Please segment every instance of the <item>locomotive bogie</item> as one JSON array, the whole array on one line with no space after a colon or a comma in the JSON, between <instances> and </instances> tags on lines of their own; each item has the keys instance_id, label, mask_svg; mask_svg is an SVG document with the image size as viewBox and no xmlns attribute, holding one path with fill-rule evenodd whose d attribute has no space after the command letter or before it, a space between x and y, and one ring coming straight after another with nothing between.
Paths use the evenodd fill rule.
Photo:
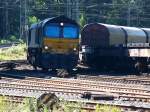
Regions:
<instances>
[{"instance_id":1,"label":"locomotive bogie","mask_svg":"<svg viewBox=\"0 0 150 112\"><path fill-rule=\"evenodd\" d=\"M62 69L70 69L74 68L77 64L78 55L70 54L54 54L46 53L42 53L41 58L42 62L41 60L40 67L50 69L48 68L53 69L59 69L57 68Z\"/></svg>"}]
</instances>

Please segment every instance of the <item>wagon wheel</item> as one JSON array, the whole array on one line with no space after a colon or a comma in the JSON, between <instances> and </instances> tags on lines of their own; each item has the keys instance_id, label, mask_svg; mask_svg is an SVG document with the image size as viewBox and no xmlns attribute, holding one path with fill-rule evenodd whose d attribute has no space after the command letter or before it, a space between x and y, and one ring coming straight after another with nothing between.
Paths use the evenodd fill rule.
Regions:
<instances>
[{"instance_id":1,"label":"wagon wheel","mask_svg":"<svg viewBox=\"0 0 150 112\"><path fill-rule=\"evenodd\" d=\"M60 77L64 78L69 76L69 74L68 70L64 69L58 69L57 72L57 76Z\"/></svg>"},{"instance_id":2,"label":"wagon wheel","mask_svg":"<svg viewBox=\"0 0 150 112\"><path fill-rule=\"evenodd\" d=\"M135 63L135 68L138 72L139 73L141 74L148 69L148 68L147 64L143 63L138 61L138 62Z\"/></svg>"}]
</instances>

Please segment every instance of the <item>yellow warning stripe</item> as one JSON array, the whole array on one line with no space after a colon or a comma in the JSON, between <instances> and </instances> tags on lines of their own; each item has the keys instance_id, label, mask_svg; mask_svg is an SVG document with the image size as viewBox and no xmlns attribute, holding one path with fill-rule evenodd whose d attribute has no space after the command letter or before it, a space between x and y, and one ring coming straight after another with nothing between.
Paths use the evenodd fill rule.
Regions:
<instances>
[{"instance_id":1,"label":"yellow warning stripe","mask_svg":"<svg viewBox=\"0 0 150 112\"><path fill-rule=\"evenodd\" d=\"M48 47L48 50L47 51L55 52L59 53L70 52L74 50L74 49L78 49L78 47L79 39L66 39L62 38L56 39L48 38L44 38L44 42L43 45Z\"/></svg>"}]
</instances>

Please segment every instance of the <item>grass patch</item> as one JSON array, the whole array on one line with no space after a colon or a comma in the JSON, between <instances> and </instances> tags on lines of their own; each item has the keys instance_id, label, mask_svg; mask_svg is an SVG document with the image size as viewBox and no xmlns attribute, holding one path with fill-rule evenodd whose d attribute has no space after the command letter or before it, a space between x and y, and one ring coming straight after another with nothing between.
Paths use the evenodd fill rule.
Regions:
<instances>
[{"instance_id":1,"label":"grass patch","mask_svg":"<svg viewBox=\"0 0 150 112\"><path fill-rule=\"evenodd\" d=\"M120 108L114 107L116 106L103 105L98 105L97 103L95 112L121 112Z\"/></svg>"},{"instance_id":2,"label":"grass patch","mask_svg":"<svg viewBox=\"0 0 150 112\"><path fill-rule=\"evenodd\" d=\"M26 44L20 44L16 46L13 46L7 49L8 48L4 49L0 49L0 60L19 60L26 59Z\"/></svg>"},{"instance_id":3,"label":"grass patch","mask_svg":"<svg viewBox=\"0 0 150 112\"><path fill-rule=\"evenodd\" d=\"M38 105L37 100L39 99L31 98L26 98L22 99L22 103L18 103L11 100L10 101L10 97L4 96L0 96L0 112L88 112L90 111L83 109L82 110L82 106L86 104L80 103L71 102L65 101L60 101L58 105L56 104L52 105L42 104L42 107L44 108L38 108ZM92 111L89 112L121 112L122 111L118 108L114 106L104 105L98 105L97 103L96 109ZM50 105L51 107L49 107Z\"/></svg>"},{"instance_id":4,"label":"grass patch","mask_svg":"<svg viewBox=\"0 0 150 112\"><path fill-rule=\"evenodd\" d=\"M59 108L54 108L54 112L88 112L90 111L82 108L82 107L86 107L86 104L79 102L74 103L76 102L70 102L62 100L59 104ZM115 106L103 105L97 104L95 108L95 110L91 110L90 112L121 112L121 109Z\"/></svg>"},{"instance_id":5,"label":"grass patch","mask_svg":"<svg viewBox=\"0 0 150 112\"><path fill-rule=\"evenodd\" d=\"M0 96L0 112L37 112L36 109L37 111L35 99L31 98L27 98L23 99L22 103L15 102L11 100L9 100L9 97L5 96Z\"/></svg>"}]
</instances>

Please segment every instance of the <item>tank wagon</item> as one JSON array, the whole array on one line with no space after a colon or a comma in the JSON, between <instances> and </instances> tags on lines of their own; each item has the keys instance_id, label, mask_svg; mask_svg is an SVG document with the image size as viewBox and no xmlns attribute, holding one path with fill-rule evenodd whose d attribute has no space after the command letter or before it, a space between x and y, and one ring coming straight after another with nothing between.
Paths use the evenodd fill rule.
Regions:
<instances>
[{"instance_id":1,"label":"tank wagon","mask_svg":"<svg viewBox=\"0 0 150 112\"><path fill-rule=\"evenodd\" d=\"M29 35L27 40L28 50L27 54L27 58L30 64L33 65L34 68L39 67L45 69L43 70L54 69L65 69L70 70L76 66L78 61L78 54L79 34L79 26L75 21L68 18L64 16L58 16L60 17L49 18L39 22L35 24L32 24L29 30Z\"/></svg>"},{"instance_id":2,"label":"tank wagon","mask_svg":"<svg viewBox=\"0 0 150 112\"><path fill-rule=\"evenodd\" d=\"M148 67L150 54L150 29L146 28L127 27L123 26L112 25L106 24L97 23L93 23L85 26L81 32L80 45L79 59L81 63L90 67L105 67L112 68L129 67L133 67L138 69L139 70L144 70Z\"/></svg>"}]
</instances>

